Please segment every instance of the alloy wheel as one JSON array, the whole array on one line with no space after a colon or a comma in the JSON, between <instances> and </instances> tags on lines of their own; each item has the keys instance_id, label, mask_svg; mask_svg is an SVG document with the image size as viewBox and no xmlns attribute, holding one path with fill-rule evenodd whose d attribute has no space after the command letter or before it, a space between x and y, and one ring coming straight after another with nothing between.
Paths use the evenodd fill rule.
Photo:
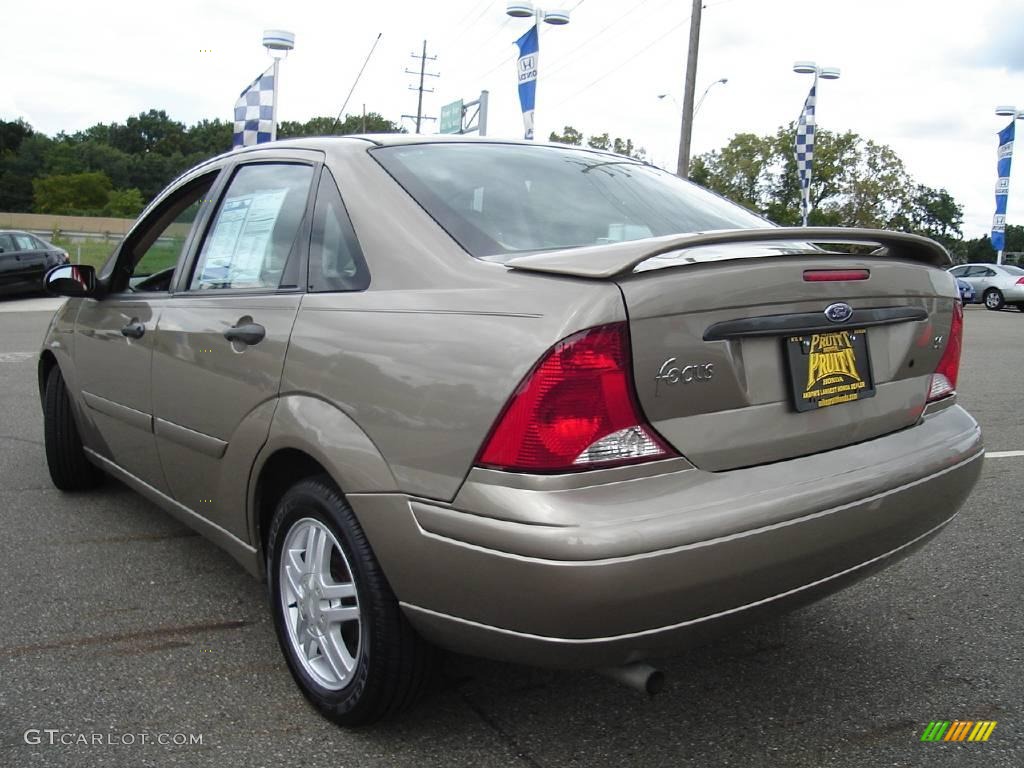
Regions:
<instances>
[{"instance_id":1,"label":"alloy wheel","mask_svg":"<svg viewBox=\"0 0 1024 768\"><path fill-rule=\"evenodd\" d=\"M348 560L332 531L320 521L310 518L303 518L296 521L288 531L280 558L279 591L287 632L293 651L307 673L322 687L331 690L339 690L349 683L357 666L362 638L362 624L358 593Z\"/></svg>"},{"instance_id":2,"label":"alloy wheel","mask_svg":"<svg viewBox=\"0 0 1024 768\"><path fill-rule=\"evenodd\" d=\"M986 307L990 309L998 309L1002 306L1003 302L1002 298L998 291L990 290L985 294L984 298Z\"/></svg>"}]
</instances>

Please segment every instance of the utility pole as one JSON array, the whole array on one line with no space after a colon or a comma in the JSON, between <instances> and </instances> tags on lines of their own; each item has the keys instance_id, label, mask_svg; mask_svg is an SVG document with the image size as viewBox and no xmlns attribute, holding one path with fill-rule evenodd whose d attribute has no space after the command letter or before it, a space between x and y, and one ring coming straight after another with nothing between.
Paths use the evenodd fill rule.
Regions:
<instances>
[{"instance_id":1,"label":"utility pole","mask_svg":"<svg viewBox=\"0 0 1024 768\"><path fill-rule=\"evenodd\" d=\"M419 87L409 86L409 90L418 90L418 99L417 112L415 115L403 114L403 118L415 119L417 135L421 132L421 122L424 120L435 120L436 118L423 115L423 92L432 93L434 89L428 89L424 87L425 77L439 77L439 74L426 72L426 61L436 61L437 56L427 56L427 42L425 39L423 43L422 53L419 55L413 53L409 55L413 58L418 58L420 61L420 68L418 73L413 70L406 69L405 73L413 75L419 74Z\"/></svg>"},{"instance_id":2,"label":"utility pole","mask_svg":"<svg viewBox=\"0 0 1024 768\"><path fill-rule=\"evenodd\" d=\"M677 175L682 178L688 178L690 159L695 93L702 5L703 0L693 0L692 6L684 97L681 122L679 155L677 163Z\"/></svg>"}]
</instances>

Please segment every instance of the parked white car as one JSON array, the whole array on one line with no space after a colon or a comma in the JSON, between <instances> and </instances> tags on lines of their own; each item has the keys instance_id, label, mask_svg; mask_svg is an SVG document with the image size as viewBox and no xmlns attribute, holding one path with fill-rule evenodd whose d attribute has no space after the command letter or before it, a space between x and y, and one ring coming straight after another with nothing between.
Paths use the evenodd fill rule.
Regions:
<instances>
[{"instance_id":1,"label":"parked white car","mask_svg":"<svg viewBox=\"0 0 1024 768\"><path fill-rule=\"evenodd\" d=\"M989 310L999 310L1009 303L1024 312L1024 268L1013 265L999 265L992 263L977 263L957 266L948 271L957 278L970 284L978 298Z\"/></svg>"}]
</instances>

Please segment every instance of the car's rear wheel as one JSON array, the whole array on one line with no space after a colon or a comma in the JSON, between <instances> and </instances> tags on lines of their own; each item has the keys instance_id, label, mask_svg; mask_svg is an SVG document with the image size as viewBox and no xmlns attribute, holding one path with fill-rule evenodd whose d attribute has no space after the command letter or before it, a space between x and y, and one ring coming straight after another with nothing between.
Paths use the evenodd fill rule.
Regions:
<instances>
[{"instance_id":1,"label":"car's rear wheel","mask_svg":"<svg viewBox=\"0 0 1024 768\"><path fill-rule=\"evenodd\" d=\"M55 366L47 377L44 394L44 433L45 451L49 473L55 486L62 491L79 491L94 487L102 480L102 472L88 461L85 454L65 383L59 368Z\"/></svg>"},{"instance_id":2,"label":"car's rear wheel","mask_svg":"<svg viewBox=\"0 0 1024 768\"><path fill-rule=\"evenodd\" d=\"M411 704L419 696L434 666L435 652L407 622L350 506L328 477L322 476L302 481L285 493L276 510L268 533L267 566L271 606L278 639L291 672L307 699L330 719L342 725L360 725L393 716Z\"/></svg>"},{"instance_id":3,"label":"car's rear wheel","mask_svg":"<svg viewBox=\"0 0 1024 768\"><path fill-rule=\"evenodd\" d=\"M992 310L999 310L1003 307L1005 303L1003 295L998 289L990 288L984 294L984 302L987 309Z\"/></svg>"}]
</instances>

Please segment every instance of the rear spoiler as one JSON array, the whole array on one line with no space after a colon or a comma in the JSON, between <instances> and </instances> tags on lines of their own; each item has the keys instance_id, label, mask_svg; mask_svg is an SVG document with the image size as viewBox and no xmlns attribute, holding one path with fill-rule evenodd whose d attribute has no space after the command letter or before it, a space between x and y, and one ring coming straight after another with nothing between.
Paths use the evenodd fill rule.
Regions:
<instances>
[{"instance_id":1,"label":"rear spoiler","mask_svg":"<svg viewBox=\"0 0 1024 768\"><path fill-rule=\"evenodd\" d=\"M880 248L867 256L906 259L944 268L951 265L952 261L946 249L934 240L918 235L883 230L829 227L772 227L734 230L721 230L699 233L674 235L602 245L587 246L516 256L503 263L507 266L516 269L593 278L611 278L631 271L646 260L676 251L742 244L759 244L785 241L812 244L876 245ZM721 260L721 254L703 257L697 252L686 254L685 259L673 264Z\"/></svg>"}]
</instances>

